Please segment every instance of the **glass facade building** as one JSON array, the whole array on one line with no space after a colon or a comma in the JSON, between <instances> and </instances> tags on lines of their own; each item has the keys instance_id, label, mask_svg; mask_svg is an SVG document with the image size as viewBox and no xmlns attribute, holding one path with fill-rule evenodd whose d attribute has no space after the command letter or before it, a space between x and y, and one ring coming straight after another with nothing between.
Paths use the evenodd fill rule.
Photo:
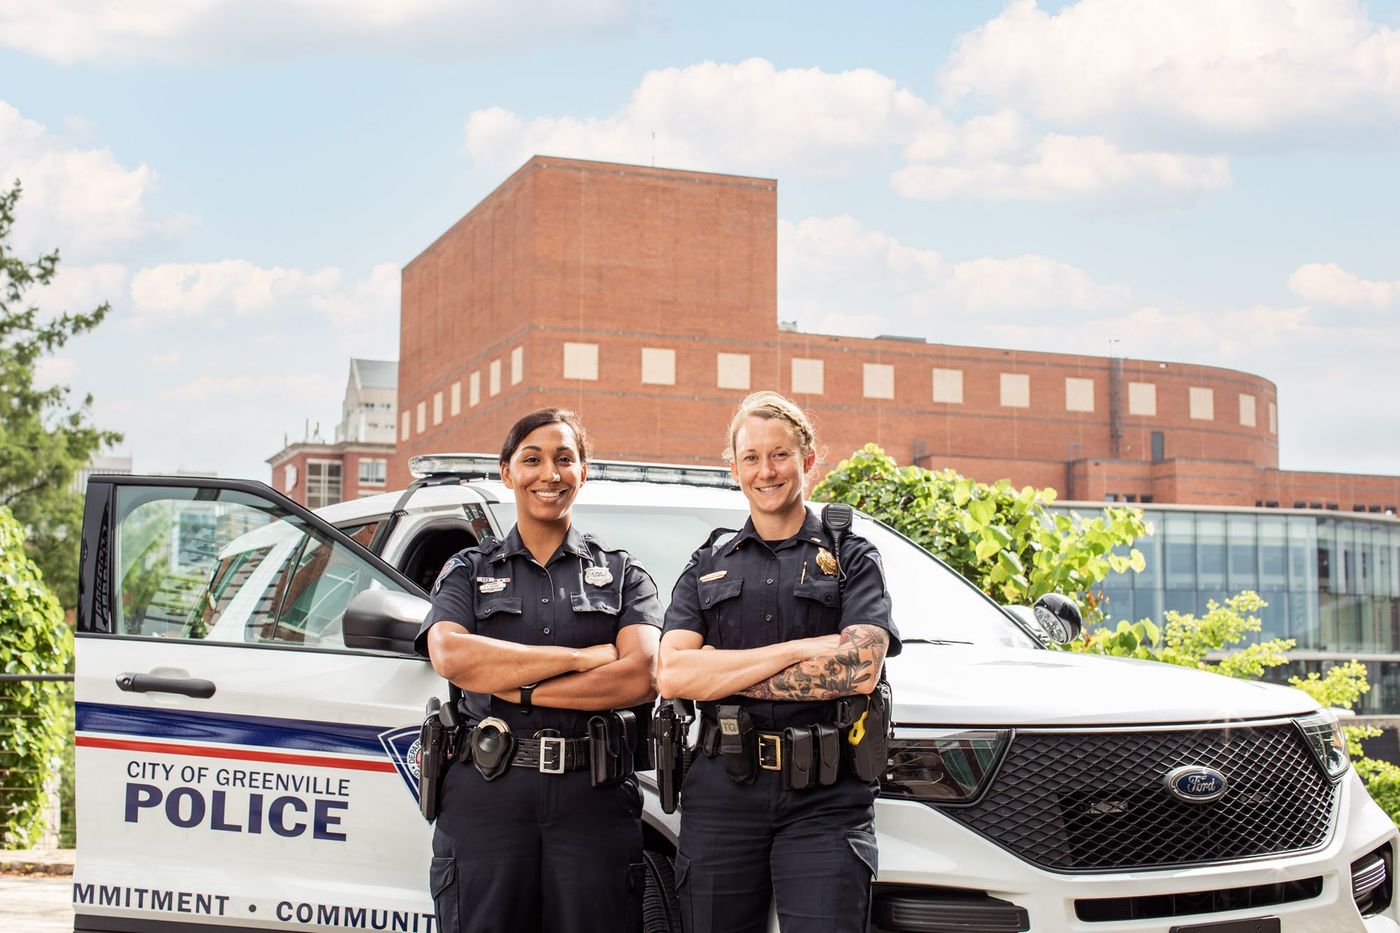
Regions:
<instances>
[{"instance_id":1,"label":"glass facade building","mask_svg":"<svg viewBox=\"0 0 1400 933\"><path fill-rule=\"evenodd\" d=\"M1136 544L1147 560L1143 572L1110 575L1102 585L1109 619L1162 619L1166 610L1202 614L1210 600L1220 601L1245 589L1257 591L1269 605L1261 613L1263 628L1257 639L1288 638L1296 642L1289 671L1278 669L1269 679L1285 679L1290 674L1323 669L1331 663L1355 658L1366 663L1372 688L1356 707L1362 714L1400 714L1400 519L1362 514L1268 509L1235 509L1158 505L1142 510L1155 533ZM1065 505L1065 509L1088 513L1088 505Z\"/></svg>"}]
</instances>

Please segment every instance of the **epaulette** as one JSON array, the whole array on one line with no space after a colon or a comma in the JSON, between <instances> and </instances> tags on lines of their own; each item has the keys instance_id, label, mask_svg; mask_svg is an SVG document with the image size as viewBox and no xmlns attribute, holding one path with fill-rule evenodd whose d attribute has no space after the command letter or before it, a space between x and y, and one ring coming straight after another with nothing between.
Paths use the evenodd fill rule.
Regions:
<instances>
[{"instance_id":1,"label":"epaulette","mask_svg":"<svg viewBox=\"0 0 1400 933\"><path fill-rule=\"evenodd\" d=\"M585 542L594 545L603 551L611 553L623 552L627 549L619 547L610 547L594 534L585 532L582 536Z\"/></svg>"},{"instance_id":2,"label":"epaulette","mask_svg":"<svg viewBox=\"0 0 1400 933\"><path fill-rule=\"evenodd\" d=\"M710 547L713 553L717 553L737 536L738 531L733 529L717 528L711 534L706 542L706 546Z\"/></svg>"}]
</instances>

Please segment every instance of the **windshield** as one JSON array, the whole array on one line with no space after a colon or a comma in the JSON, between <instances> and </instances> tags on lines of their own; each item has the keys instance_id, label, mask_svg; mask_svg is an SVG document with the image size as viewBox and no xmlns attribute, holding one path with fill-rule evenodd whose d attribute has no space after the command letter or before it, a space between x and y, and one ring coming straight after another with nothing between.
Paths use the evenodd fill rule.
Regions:
<instances>
[{"instance_id":1,"label":"windshield","mask_svg":"<svg viewBox=\"0 0 1400 933\"><path fill-rule=\"evenodd\" d=\"M880 551L892 602L894 620L903 640L966 641L973 644L1032 648L1040 645L1022 630L983 593L918 546L874 520L858 515L852 531L865 537ZM747 518L747 511L723 509L686 509L673 506L607 505L578 503L574 510L580 530L594 535L610 546L627 548L652 574L664 604L692 552L704 543L716 527L741 528ZM497 506L502 527L508 528L514 522L513 505L505 503Z\"/></svg>"}]
</instances>

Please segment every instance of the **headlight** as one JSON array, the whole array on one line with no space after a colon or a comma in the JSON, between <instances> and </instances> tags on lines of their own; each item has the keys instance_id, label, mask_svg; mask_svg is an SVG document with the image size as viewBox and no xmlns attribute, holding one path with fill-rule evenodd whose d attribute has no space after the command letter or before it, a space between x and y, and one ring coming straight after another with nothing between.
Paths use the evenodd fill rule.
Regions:
<instances>
[{"instance_id":1,"label":"headlight","mask_svg":"<svg viewBox=\"0 0 1400 933\"><path fill-rule=\"evenodd\" d=\"M897 731L890 744L890 764L881 782L881 796L899 799L912 799L930 803L956 804L974 802L990 781L1011 739L1011 730L954 730L921 729Z\"/></svg>"},{"instance_id":2,"label":"headlight","mask_svg":"<svg viewBox=\"0 0 1400 933\"><path fill-rule=\"evenodd\" d=\"M1345 735L1335 714L1327 710L1320 710L1315 713L1295 718L1294 722L1303 735L1329 780L1335 783L1346 771L1349 766Z\"/></svg>"}]
</instances>

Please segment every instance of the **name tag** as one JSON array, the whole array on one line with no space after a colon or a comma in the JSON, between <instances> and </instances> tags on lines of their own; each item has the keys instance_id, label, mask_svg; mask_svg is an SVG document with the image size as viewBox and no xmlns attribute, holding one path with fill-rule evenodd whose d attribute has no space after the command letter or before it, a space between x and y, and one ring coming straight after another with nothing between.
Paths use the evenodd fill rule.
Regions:
<instances>
[{"instance_id":1,"label":"name tag","mask_svg":"<svg viewBox=\"0 0 1400 933\"><path fill-rule=\"evenodd\" d=\"M479 592L483 594L490 594L500 592L504 590L510 582L510 578L478 577L477 580Z\"/></svg>"},{"instance_id":2,"label":"name tag","mask_svg":"<svg viewBox=\"0 0 1400 933\"><path fill-rule=\"evenodd\" d=\"M700 583L712 582L724 578L727 574L727 570L719 570L700 576L699 581Z\"/></svg>"}]
</instances>

